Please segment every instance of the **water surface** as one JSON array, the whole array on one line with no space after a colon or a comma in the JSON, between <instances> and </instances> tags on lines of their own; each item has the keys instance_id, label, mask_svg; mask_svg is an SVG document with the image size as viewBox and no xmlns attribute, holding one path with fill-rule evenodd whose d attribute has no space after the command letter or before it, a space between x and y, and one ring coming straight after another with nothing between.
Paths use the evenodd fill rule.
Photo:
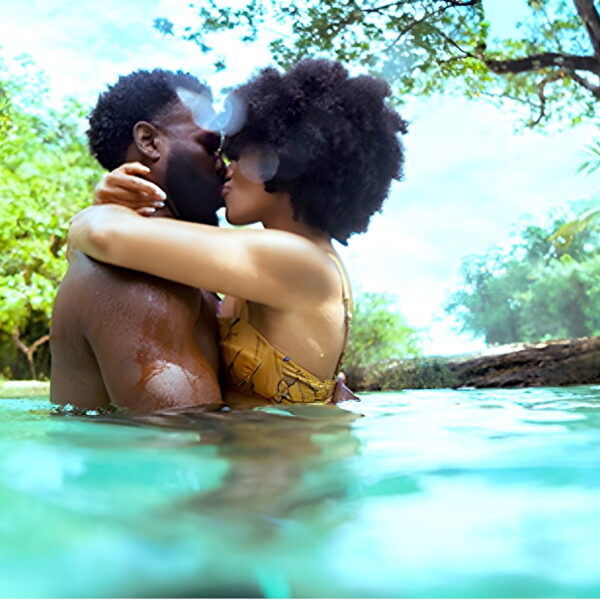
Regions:
<instances>
[{"instance_id":1,"label":"water surface","mask_svg":"<svg viewBox=\"0 0 600 600\"><path fill-rule=\"evenodd\" d=\"M600 386L570 388L517 390L435 390L372 394L341 407L301 406L147 419L93 419L51 416L48 399L0 400L0 597L139 596L454 597L600 597Z\"/></svg>"}]
</instances>

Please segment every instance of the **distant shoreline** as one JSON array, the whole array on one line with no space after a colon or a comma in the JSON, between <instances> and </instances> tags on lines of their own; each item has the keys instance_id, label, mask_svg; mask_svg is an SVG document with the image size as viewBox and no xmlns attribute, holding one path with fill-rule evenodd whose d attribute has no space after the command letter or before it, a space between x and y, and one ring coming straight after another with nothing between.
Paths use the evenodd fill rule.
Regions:
<instances>
[{"instance_id":1,"label":"distant shoreline","mask_svg":"<svg viewBox=\"0 0 600 600\"><path fill-rule=\"evenodd\" d=\"M544 342L512 344L494 347L481 352L445 357L426 357L411 359L386 360L348 378L349 387L357 392L410 389L471 388L507 388L561 386L600 384L600 336L571 339L552 340ZM23 398L49 396L51 382L28 380L0 380L0 399Z\"/></svg>"},{"instance_id":2,"label":"distant shoreline","mask_svg":"<svg viewBox=\"0 0 600 600\"><path fill-rule=\"evenodd\" d=\"M46 381L24 380L12 380L10 381L0 381L0 399L28 398L30 397L49 396L50 382Z\"/></svg>"}]
</instances>

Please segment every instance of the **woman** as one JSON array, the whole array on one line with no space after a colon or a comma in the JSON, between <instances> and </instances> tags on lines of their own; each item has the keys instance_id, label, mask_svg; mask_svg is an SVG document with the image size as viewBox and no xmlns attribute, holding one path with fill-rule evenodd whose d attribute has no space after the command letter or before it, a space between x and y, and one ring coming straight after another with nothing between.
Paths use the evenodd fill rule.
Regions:
<instances>
[{"instance_id":1,"label":"woman","mask_svg":"<svg viewBox=\"0 0 600 600\"><path fill-rule=\"evenodd\" d=\"M70 233L71 243L93 258L226 295L221 312L221 351L227 388L274 402L331 402L336 384L335 378L347 338L351 307L351 293L343 267L332 246L332 238L344 243L352 233L365 231L372 214L380 209L392 179L400 177L403 155L397 132L406 133L406 123L384 102L390 91L385 81L370 77L351 77L338 62L311 59L301 61L285 74L267 68L234 93L246 112L243 128L225 141L223 152L231 161L223 191L228 222L238 226L261 222L265 229L226 229L165 219L145 219L127 207L108 205L91 207L75 216ZM151 204L146 195L140 194L140 204Z\"/></svg>"}]
</instances>

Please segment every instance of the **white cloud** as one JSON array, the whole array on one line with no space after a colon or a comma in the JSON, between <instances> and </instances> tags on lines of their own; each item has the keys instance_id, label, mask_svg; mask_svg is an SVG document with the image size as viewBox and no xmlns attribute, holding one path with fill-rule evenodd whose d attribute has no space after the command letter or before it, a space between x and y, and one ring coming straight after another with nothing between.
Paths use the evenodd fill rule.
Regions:
<instances>
[{"instance_id":1,"label":"white cloud","mask_svg":"<svg viewBox=\"0 0 600 600\"><path fill-rule=\"evenodd\" d=\"M512 116L484 103L470 103L460 99L438 98L410 104L406 113L412 115L410 132L406 137L407 165L405 181L395 185L381 215L374 217L370 230L366 234L352 238L346 255L351 274L364 288L397 294L401 311L415 327L424 327L433 322L449 292L459 284L458 269L463 257L484 251L493 244L506 242L514 224L527 213L540 217L550 209L575 198L589 196L595 191L594 180L575 174L580 157L579 149L596 134L593 127L576 129L551 135L530 131L515 133ZM434 353L453 352L451 343L466 350L474 345L451 334L449 322L433 326L429 350Z\"/></svg>"},{"instance_id":2,"label":"white cloud","mask_svg":"<svg viewBox=\"0 0 600 600\"><path fill-rule=\"evenodd\" d=\"M119 75L138 69L164 68L186 70L206 81L216 90L222 87L234 85L245 79L257 68L270 62L265 43L250 48L234 35L221 35L214 45L217 50L220 46L229 57L227 72L215 73L213 56L203 54L197 46L173 36L164 36L153 28L154 18L164 16L183 22L190 22L194 14L189 5L175 0L152 0L123 2L119 0L103 0L103 2L69 0L25 0L11 5L3 12L0 28L3 50L14 56L21 53L29 53L50 78L54 101L70 94L91 103L105 86L115 81Z\"/></svg>"}]
</instances>

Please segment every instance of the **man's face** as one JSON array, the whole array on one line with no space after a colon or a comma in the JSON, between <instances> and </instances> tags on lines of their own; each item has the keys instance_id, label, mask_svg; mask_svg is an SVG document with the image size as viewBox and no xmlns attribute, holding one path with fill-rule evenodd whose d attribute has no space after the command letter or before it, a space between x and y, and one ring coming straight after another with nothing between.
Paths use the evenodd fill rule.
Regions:
<instances>
[{"instance_id":1,"label":"man's face","mask_svg":"<svg viewBox=\"0 0 600 600\"><path fill-rule=\"evenodd\" d=\"M167 195L167 204L175 217L188 221L216 225L218 221L215 212L224 205L220 191L223 180L222 174L217 171L216 164L220 138L218 133L201 128L194 120L189 109L182 105L177 105L169 114L168 123L160 128L165 146L161 160L163 164L163 182L156 182L163 185Z\"/></svg>"}]
</instances>

